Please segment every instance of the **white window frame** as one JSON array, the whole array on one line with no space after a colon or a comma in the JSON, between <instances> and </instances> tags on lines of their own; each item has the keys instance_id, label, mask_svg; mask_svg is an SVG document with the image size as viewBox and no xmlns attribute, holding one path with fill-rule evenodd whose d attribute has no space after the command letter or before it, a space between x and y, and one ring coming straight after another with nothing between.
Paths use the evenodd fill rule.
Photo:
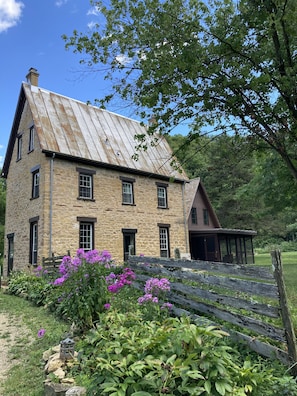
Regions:
<instances>
[{"instance_id":1,"label":"white window frame","mask_svg":"<svg viewBox=\"0 0 297 396\"><path fill-rule=\"evenodd\" d=\"M161 208L167 208L167 188L163 186L157 186L157 191L158 203L158 207Z\"/></svg>"},{"instance_id":2,"label":"white window frame","mask_svg":"<svg viewBox=\"0 0 297 396\"><path fill-rule=\"evenodd\" d=\"M160 250L160 257L168 258L170 257L169 244L169 228L160 226L159 228L159 232Z\"/></svg>"},{"instance_id":3,"label":"white window frame","mask_svg":"<svg viewBox=\"0 0 297 396\"><path fill-rule=\"evenodd\" d=\"M133 184L132 182L124 181L123 179L122 184L122 203L125 204L133 205L134 203Z\"/></svg>"},{"instance_id":4,"label":"white window frame","mask_svg":"<svg viewBox=\"0 0 297 396\"><path fill-rule=\"evenodd\" d=\"M17 161L20 160L21 160L22 156L22 144L23 142L22 135L19 135L17 138Z\"/></svg>"},{"instance_id":5,"label":"white window frame","mask_svg":"<svg viewBox=\"0 0 297 396\"><path fill-rule=\"evenodd\" d=\"M94 224L93 222L89 222L81 221L79 227L79 247L85 250L86 251L93 250L94 246Z\"/></svg>"},{"instance_id":6,"label":"white window frame","mask_svg":"<svg viewBox=\"0 0 297 396\"><path fill-rule=\"evenodd\" d=\"M32 173L32 199L38 198L39 197L40 181L40 173L39 169Z\"/></svg>"},{"instance_id":7,"label":"white window frame","mask_svg":"<svg viewBox=\"0 0 297 396\"><path fill-rule=\"evenodd\" d=\"M93 199L93 178L92 174L89 174L79 173L79 198L84 199Z\"/></svg>"},{"instance_id":8,"label":"white window frame","mask_svg":"<svg viewBox=\"0 0 297 396\"><path fill-rule=\"evenodd\" d=\"M34 150L34 145L35 135L35 131L34 126L31 126L29 132L29 143L28 152L30 152Z\"/></svg>"}]
</instances>

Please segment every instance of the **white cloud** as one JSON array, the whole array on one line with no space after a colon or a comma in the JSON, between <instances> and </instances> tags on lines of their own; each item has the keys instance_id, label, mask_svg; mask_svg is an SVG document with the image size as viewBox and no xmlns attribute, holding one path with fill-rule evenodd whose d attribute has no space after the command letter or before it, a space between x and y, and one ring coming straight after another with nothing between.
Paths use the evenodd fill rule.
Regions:
<instances>
[{"instance_id":1,"label":"white cloud","mask_svg":"<svg viewBox=\"0 0 297 396\"><path fill-rule=\"evenodd\" d=\"M100 15L101 10L100 9L99 7L96 6L92 7L92 8L88 10L87 15L93 15L97 16Z\"/></svg>"},{"instance_id":2,"label":"white cloud","mask_svg":"<svg viewBox=\"0 0 297 396\"><path fill-rule=\"evenodd\" d=\"M68 0L57 0L55 3L55 4L57 7L61 7L62 6L68 2Z\"/></svg>"},{"instance_id":3,"label":"white cloud","mask_svg":"<svg viewBox=\"0 0 297 396\"><path fill-rule=\"evenodd\" d=\"M90 30L92 30L98 25L96 23L92 21L93 22L88 23L87 25Z\"/></svg>"},{"instance_id":4,"label":"white cloud","mask_svg":"<svg viewBox=\"0 0 297 396\"><path fill-rule=\"evenodd\" d=\"M0 33L5 31L10 28L16 25L20 19L22 14L22 10L24 6L22 2L14 0L0 0Z\"/></svg>"}]
</instances>

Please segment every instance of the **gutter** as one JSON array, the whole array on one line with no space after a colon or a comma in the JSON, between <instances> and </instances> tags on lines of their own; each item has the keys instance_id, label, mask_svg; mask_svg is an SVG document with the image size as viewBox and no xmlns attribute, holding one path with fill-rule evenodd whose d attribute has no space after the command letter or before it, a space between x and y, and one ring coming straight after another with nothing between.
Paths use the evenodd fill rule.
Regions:
<instances>
[{"instance_id":1,"label":"gutter","mask_svg":"<svg viewBox=\"0 0 297 396\"><path fill-rule=\"evenodd\" d=\"M50 204L49 223L49 257L53 256L52 255L52 229L53 209L53 185L54 167L54 163L55 153L52 153L52 156L50 160Z\"/></svg>"}]
</instances>

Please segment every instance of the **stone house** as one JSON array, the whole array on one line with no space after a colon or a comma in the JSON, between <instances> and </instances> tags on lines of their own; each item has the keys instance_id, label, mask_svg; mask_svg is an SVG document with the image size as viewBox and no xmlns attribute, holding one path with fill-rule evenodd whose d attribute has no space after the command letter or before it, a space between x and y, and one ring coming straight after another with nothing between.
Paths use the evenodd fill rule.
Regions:
<instances>
[{"instance_id":1,"label":"stone house","mask_svg":"<svg viewBox=\"0 0 297 396\"><path fill-rule=\"evenodd\" d=\"M38 70L31 68L27 76L27 82L22 83L2 172L2 177L6 178L7 184L5 235L5 272L27 268L29 264L38 265L43 257L66 254L69 250L73 255L78 248L108 250L116 261L124 261L128 254L141 254L158 257L174 257L177 252L186 257L201 258L194 247L189 243L196 244L199 233L221 228L200 181L195 180L190 183L184 171L178 171L171 164L172 152L166 140L162 137L145 151L138 152L138 160L134 158L136 142L134 136L142 134L148 138L146 127L136 121L52 92L38 87ZM221 256L217 254L211 258L219 260ZM202 212L205 220L198 220ZM196 224L194 211L198 215Z\"/></svg>"},{"instance_id":2,"label":"stone house","mask_svg":"<svg viewBox=\"0 0 297 396\"><path fill-rule=\"evenodd\" d=\"M188 253L188 236L184 197L185 184L189 180L184 172L179 172L171 166L172 152L164 138L160 138L154 147L148 146L147 152L139 152L138 160L133 159L136 143L133 135L146 133L146 128L138 122L38 87L38 72L32 68L27 75L27 82L22 83L2 173L7 180L7 195L5 237L5 253L8 271L25 268L30 264L39 264L42 258L57 254L75 253L78 248L108 250L115 260L123 261L128 252L156 256L173 256L176 248L182 253Z\"/></svg>"}]
</instances>

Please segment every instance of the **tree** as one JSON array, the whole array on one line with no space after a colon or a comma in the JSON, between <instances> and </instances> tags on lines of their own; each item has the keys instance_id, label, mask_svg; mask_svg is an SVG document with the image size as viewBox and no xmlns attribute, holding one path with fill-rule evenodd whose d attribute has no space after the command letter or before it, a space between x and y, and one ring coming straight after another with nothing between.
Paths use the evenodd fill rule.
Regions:
<instances>
[{"instance_id":1,"label":"tree","mask_svg":"<svg viewBox=\"0 0 297 396\"><path fill-rule=\"evenodd\" d=\"M238 132L260 141L277 152L290 171L293 179L297 181L297 160L296 156L297 138L297 31L296 27L297 9L296 0L204 0L110 0L107 7L100 0L91 2L100 12L102 21L96 25L96 29L87 34L74 31L71 37L64 36L66 47L82 54L81 63L101 72L112 82L112 93L101 100L101 104L106 105L117 93L122 99L131 101L136 106L141 117L146 120L153 115L158 122L149 128L152 134L157 126L160 133L167 133L186 120L191 120L191 134L200 134L204 125L213 130ZM140 136L140 146L145 146L144 136Z\"/></svg>"}]
</instances>

